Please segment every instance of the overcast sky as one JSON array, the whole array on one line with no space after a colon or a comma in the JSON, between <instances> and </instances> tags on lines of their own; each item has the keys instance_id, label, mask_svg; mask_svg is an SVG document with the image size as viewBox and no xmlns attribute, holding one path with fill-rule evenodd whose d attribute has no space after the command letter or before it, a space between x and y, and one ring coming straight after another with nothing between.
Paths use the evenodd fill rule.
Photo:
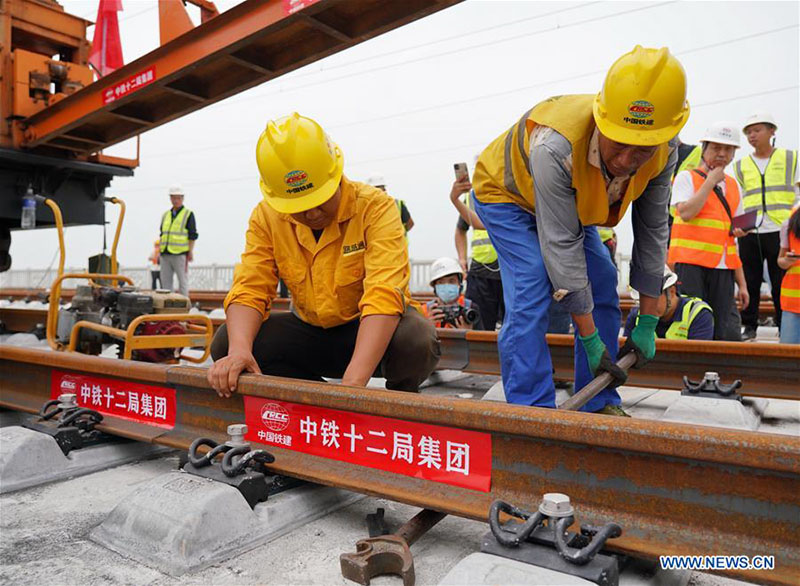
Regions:
<instances>
[{"instance_id":1,"label":"overcast sky","mask_svg":"<svg viewBox=\"0 0 800 586\"><path fill-rule=\"evenodd\" d=\"M779 122L778 146L798 149L799 83L798 2L519 2L467 1L143 134L141 141L141 163L133 178L115 179L106 194L122 197L129 206L118 255L123 266L145 266L163 212L170 207L166 189L175 182L183 185L187 193L185 204L196 213L199 237L195 250L195 264L234 264L242 251L248 216L260 199L254 153L256 141L268 120L296 111L318 120L344 151L346 176L359 181L376 172L385 176L391 195L405 199L416 223L410 237L411 258L428 259L455 254L453 235L457 214L448 199L455 162L467 161L471 173L476 154L534 104L551 95L598 92L608 66L635 45L670 48L687 70L691 116L681 135L684 142L697 142L706 126L721 119L740 123L754 110L770 110ZM157 47L158 17L156 0L122 0L121 32L126 63ZM48 267L58 244L54 229L12 233L14 269ZM101 226L67 228L68 266L81 266L102 248ZM97 0L60 0L67 11L94 20ZM618 230L621 252L629 253L632 239L628 215ZM126 143L108 151L112 154L133 155L132 145ZM109 244L117 211L109 206ZM215 2L221 11L239 2L225 0ZM744 155L751 150L742 137Z\"/></svg>"}]
</instances>

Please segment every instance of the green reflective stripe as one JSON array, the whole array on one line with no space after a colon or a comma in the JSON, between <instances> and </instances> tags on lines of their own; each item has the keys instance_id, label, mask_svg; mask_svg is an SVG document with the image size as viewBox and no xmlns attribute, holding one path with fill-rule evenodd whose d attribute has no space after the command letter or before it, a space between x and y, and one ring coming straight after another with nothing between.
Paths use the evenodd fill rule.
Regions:
<instances>
[{"instance_id":1,"label":"green reflective stripe","mask_svg":"<svg viewBox=\"0 0 800 586\"><path fill-rule=\"evenodd\" d=\"M723 246L719 245L685 239L676 238L671 241L671 246L675 246L721 254L723 250Z\"/></svg>"},{"instance_id":2,"label":"green reflective stripe","mask_svg":"<svg viewBox=\"0 0 800 586\"><path fill-rule=\"evenodd\" d=\"M787 297L796 298L800 298L800 289L794 289L782 288L781 293L783 296Z\"/></svg>"}]
</instances>

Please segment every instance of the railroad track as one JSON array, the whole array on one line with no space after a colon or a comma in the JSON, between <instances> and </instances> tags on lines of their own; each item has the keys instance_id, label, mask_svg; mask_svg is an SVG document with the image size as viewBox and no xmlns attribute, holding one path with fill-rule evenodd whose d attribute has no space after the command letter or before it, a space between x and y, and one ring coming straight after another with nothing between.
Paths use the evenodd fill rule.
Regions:
<instances>
[{"instance_id":1,"label":"railroad track","mask_svg":"<svg viewBox=\"0 0 800 586\"><path fill-rule=\"evenodd\" d=\"M399 423L462 429L478 435L489 448L489 479L485 489L472 489L302 452L299 437L292 448L265 445L276 456L275 472L485 522L491 501L498 498L531 509L546 491L567 493L577 505L581 522L599 524L612 520L623 525L623 536L608 543L615 551L653 559L668 554L718 555L775 555L774 572L733 571L729 574L761 583L795 584L800 569L800 437L729 430L509 405L250 375L241 377L239 391L230 399L221 399L208 387L204 368L157 365L0 346L0 406L34 414L58 390L55 383L65 373L116 381L120 385L134 382L176 390L174 426L155 426L107 415L98 429L132 439L184 449L200 435L224 442L228 424L246 421L245 402L269 400L329 410L330 415L390 418ZM247 421L255 430L261 423L252 419Z\"/></svg>"},{"instance_id":2,"label":"railroad track","mask_svg":"<svg viewBox=\"0 0 800 586\"><path fill-rule=\"evenodd\" d=\"M679 390L683 388L683 375L699 380L708 371L718 372L726 383L740 378L744 384L741 393L747 396L800 400L800 346L759 343L657 340L657 358L644 369L630 370L628 385ZM500 368L496 332L471 331L444 329L438 332L442 343L442 355L439 365L440 369L460 370L465 372L500 375ZM547 336L556 379L571 380L574 372L574 338L569 335L551 334ZM46 311L11 308L0 308L0 318L10 331L28 331L45 321ZM279 311L287 309L282 301L273 308ZM216 318L213 322L217 328L225 321Z\"/></svg>"},{"instance_id":3,"label":"railroad track","mask_svg":"<svg viewBox=\"0 0 800 586\"><path fill-rule=\"evenodd\" d=\"M190 297L193 303L198 304L201 310L210 311L217 308L221 308L227 292L221 291L190 291ZM0 289L0 299L34 299L46 297L46 291L42 289ZM768 317L774 317L775 312L771 299L765 297L760 300L759 311L761 316ZM637 306L635 301L628 297L621 297L620 304L624 321L632 308ZM289 298L277 298L273 303L275 308L288 308ZM413 297L423 303L433 298L432 294L416 293ZM62 290L62 298L66 301L70 300L74 294L74 290Z\"/></svg>"}]
</instances>

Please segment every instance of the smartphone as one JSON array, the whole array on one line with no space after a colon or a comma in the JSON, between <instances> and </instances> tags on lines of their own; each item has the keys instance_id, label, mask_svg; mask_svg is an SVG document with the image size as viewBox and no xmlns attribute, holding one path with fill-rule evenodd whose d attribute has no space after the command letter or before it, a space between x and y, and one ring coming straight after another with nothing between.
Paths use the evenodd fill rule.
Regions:
<instances>
[{"instance_id":1,"label":"smartphone","mask_svg":"<svg viewBox=\"0 0 800 586\"><path fill-rule=\"evenodd\" d=\"M469 175L468 171L467 164L463 162L459 163L455 163L454 168L455 176L457 181L463 181L469 179Z\"/></svg>"}]
</instances>

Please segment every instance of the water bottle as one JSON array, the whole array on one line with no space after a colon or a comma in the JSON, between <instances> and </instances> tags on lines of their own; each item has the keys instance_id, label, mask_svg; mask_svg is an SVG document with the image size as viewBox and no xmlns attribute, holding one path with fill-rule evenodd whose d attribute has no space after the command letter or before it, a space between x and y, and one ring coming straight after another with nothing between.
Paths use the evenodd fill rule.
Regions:
<instances>
[{"instance_id":1,"label":"water bottle","mask_svg":"<svg viewBox=\"0 0 800 586\"><path fill-rule=\"evenodd\" d=\"M36 227L36 201L32 189L29 187L26 194L23 198L21 216L21 229L32 229Z\"/></svg>"}]
</instances>

